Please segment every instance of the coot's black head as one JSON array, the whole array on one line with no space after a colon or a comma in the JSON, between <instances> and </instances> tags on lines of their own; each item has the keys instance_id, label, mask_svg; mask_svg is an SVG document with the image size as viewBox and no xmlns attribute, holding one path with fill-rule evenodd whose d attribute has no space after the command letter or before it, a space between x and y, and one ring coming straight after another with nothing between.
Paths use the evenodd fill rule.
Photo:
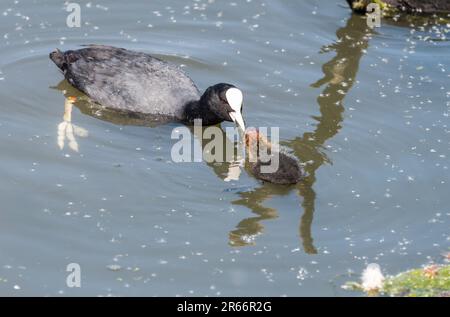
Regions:
<instances>
[{"instance_id":1,"label":"coot's black head","mask_svg":"<svg viewBox=\"0 0 450 317\"><path fill-rule=\"evenodd\" d=\"M244 132L245 130L245 123L242 116L243 96L242 91L230 84L220 83L208 88L202 96L200 102L205 106L219 118L225 121L235 122Z\"/></svg>"}]
</instances>

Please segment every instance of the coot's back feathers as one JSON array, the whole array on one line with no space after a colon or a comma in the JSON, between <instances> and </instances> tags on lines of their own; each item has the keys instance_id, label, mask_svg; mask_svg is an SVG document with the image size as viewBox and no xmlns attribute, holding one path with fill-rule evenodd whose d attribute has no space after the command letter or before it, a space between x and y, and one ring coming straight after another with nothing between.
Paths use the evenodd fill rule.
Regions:
<instances>
[{"instance_id":1,"label":"coot's back feathers","mask_svg":"<svg viewBox=\"0 0 450 317\"><path fill-rule=\"evenodd\" d=\"M58 50L51 53L50 57L63 72L67 80L74 86L86 94L94 101L109 108L145 114L170 116L175 120L183 120L185 104L199 100L200 94L192 80L179 68L147 54L109 46L91 45L82 49L63 52Z\"/></svg>"}]
</instances>

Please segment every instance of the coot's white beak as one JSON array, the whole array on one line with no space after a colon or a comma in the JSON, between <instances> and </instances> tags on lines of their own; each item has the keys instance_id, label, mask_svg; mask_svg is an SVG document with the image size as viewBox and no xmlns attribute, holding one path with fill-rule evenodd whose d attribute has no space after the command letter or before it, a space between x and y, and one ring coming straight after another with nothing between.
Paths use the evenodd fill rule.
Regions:
<instances>
[{"instance_id":1,"label":"coot's white beak","mask_svg":"<svg viewBox=\"0 0 450 317\"><path fill-rule=\"evenodd\" d=\"M245 131L245 124L241 113L239 112L240 113L234 112L229 113L229 114L232 119L242 130L243 131Z\"/></svg>"},{"instance_id":2,"label":"coot's white beak","mask_svg":"<svg viewBox=\"0 0 450 317\"><path fill-rule=\"evenodd\" d=\"M230 107L235 111L229 113L231 119L243 130L241 131L245 131L245 123L243 119L242 114L243 95L241 91L239 89L235 88L231 88L227 90L226 95L227 100Z\"/></svg>"}]
</instances>

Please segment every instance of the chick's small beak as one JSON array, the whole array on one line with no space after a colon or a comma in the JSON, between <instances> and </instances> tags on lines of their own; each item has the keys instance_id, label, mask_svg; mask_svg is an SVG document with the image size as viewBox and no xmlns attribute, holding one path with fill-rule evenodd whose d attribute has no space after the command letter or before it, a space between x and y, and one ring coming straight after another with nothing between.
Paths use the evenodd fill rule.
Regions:
<instances>
[{"instance_id":1,"label":"chick's small beak","mask_svg":"<svg viewBox=\"0 0 450 317\"><path fill-rule=\"evenodd\" d=\"M245 123L241 113L239 112L230 112L229 114L231 118L236 124L239 127L245 132L246 128L245 127Z\"/></svg>"}]
</instances>

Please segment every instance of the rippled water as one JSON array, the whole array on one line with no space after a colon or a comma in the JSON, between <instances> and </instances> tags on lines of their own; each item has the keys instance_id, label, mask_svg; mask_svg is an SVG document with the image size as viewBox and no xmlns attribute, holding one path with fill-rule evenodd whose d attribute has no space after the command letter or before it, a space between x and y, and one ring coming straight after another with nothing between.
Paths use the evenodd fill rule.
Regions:
<instances>
[{"instance_id":1,"label":"rippled water","mask_svg":"<svg viewBox=\"0 0 450 317\"><path fill-rule=\"evenodd\" d=\"M67 28L65 7L61 1L2 1L0 5L0 140L2 163L0 170L0 295L315 295L347 295L339 286L359 273L368 262L377 262L390 274L439 259L439 254L449 247L449 225L450 87L448 26L414 26L384 21L379 29L368 31L362 18L351 15L344 1L217 1L81 1L82 27ZM282 142L307 164L308 178L298 186L286 187L260 183L243 170L238 181L225 182L228 164L173 163L170 156L174 123L155 127L142 126L130 119L95 111L78 103L73 113L72 123L89 134L78 138L79 152L57 146L58 126L63 120L65 94L74 94L47 56L54 48L71 49L87 43L109 44L147 52L183 66L202 90L216 82L231 82L245 91L245 116L249 126L279 126ZM82 288L66 287L66 265L79 262L82 272Z\"/></svg>"}]
</instances>

